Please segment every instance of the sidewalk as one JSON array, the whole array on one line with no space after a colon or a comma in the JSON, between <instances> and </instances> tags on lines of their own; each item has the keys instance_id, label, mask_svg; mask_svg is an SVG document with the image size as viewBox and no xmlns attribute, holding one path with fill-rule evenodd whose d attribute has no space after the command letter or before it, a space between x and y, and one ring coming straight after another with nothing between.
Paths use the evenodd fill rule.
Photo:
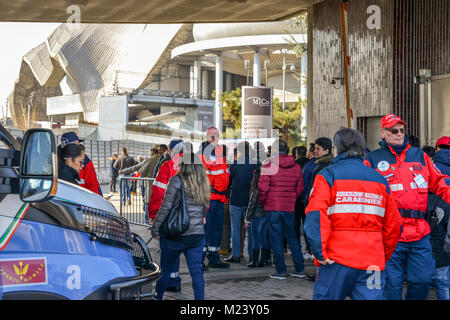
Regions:
<instances>
[{"instance_id":1,"label":"sidewalk","mask_svg":"<svg viewBox=\"0 0 450 320\"><path fill-rule=\"evenodd\" d=\"M288 276L285 280L277 280L268 278L269 274L274 272L275 268L271 266L260 268L248 268L246 265L248 261L247 250L247 239L246 237L244 252L244 259L241 259L241 264L231 264L229 269L210 269L204 273L205 285L205 300L312 300L313 294L313 282L307 279L301 279ZM164 296L164 300L194 300L191 278L183 254L180 259L180 268L179 272L181 280L181 293L166 292ZM130 224L131 231L142 237L146 242L150 240L151 236L150 231L145 228L147 227ZM159 264L160 257L158 241L151 240L148 244L152 257L155 263ZM314 275L316 266L314 266L312 261L305 261L305 272L309 275ZM285 260L288 275L290 271L294 271L294 264L289 254L285 254ZM118 213L120 208L119 193L115 193L109 201L116 207ZM436 300L436 295L434 287L430 292L428 300ZM106 185L102 185L102 189L105 195L109 194L109 187ZM153 288L147 287L146 290L150 290ZM304 242L301 248L305 248Z\"/></svg>"}]
</instances>

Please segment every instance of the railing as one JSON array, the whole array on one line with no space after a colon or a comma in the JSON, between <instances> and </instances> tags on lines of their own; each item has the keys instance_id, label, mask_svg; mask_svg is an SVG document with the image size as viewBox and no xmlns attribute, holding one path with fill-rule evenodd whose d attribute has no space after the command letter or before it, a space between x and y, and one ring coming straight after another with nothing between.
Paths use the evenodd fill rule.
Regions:
<instances>
[{"instance_id":1,"label":"railing","mask_svg":"<svg viewBox=\"0 0 450 320\"><path fill-rule=\"evenodd\" d=\"M150 201L152 183L156 179L152 178L139 178L128 176L119 176L120 182L119 181L120 189L120 211L119 209L120 216L124 218L131 224L149 227L148 213L147 208Z\"/></svg>"}]
</instances>

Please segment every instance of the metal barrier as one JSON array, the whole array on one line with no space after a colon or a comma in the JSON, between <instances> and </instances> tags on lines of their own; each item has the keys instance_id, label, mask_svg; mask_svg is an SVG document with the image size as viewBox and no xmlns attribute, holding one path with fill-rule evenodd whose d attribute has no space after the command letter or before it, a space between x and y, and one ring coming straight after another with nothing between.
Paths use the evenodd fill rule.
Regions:
<instances>
[{"instance_id":1,"label":"metal barrier","mask_svg":"<svg viewBox=\"0 0 450 320\"><path fill-rule=\"evenodd\" d=\"M147 206L150 201L152 183L156 179L152 178L140 178L128 176L119 176L120 194L120 216L126 219L131 224L139 225L148 227L149 226Z\"/></svg>"}]
</instances>

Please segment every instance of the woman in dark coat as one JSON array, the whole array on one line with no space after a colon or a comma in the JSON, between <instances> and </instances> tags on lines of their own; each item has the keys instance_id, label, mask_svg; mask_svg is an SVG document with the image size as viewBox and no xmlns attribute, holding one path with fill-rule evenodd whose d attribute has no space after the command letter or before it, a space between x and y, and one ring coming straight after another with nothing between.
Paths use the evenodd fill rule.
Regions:
<instances>
[{"instance_id":1,"label":"woman in dark coat","mask_svg":"<svg viewBox=\"0 0 450 320\"><path fill-rule=\"evenodd\" d=\"M80 145L74 144L69 144L60 150L59 158L60 164L58 172L58 178L70 182L74 184L80 184L79 172L83 167L85 155L84 149Z\"/></svg>"},{"instance_id":2,"label":"woman in dark coat","mask_svg":"<svg viewBox=\"0 0 450 320\"><path fill-rule=\"evenodd\" d=\"M160 239L161 257L160 261L162 272L162 276L156 283L154 299L162 300L164 293L169 285L170 274L178 271L179 258L182 252L185 256L186 260L192 279L192 283L195 300L204 300L204 281L202 268L203 254L203 250L205 246L204 223L204 218L209 205L210 195L210 185L202 163L196 164L194 160L195 155L191 153L183 155L179 172L169 180L163 201L154 221L151 232L154 239ZM181 190L184 185L186 205L189 214L190 222L188 230L179 236L173 237L160 236L159 229L162 224L169 214L172 208L181 196Z\"/></svg>"}]
</instances>

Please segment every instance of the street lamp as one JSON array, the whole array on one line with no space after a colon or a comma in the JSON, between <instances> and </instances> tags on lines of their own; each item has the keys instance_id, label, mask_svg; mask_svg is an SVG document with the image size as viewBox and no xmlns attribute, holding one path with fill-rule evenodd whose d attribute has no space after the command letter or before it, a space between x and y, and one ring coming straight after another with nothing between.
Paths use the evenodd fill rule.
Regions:
<instances>
[{"instance_id":1,"label":"street lamp","mask_svg":"<svg viewBox=\"0 0 450 320\"><path fill-rule=\"evenodd\" d=\"M247 72L247 87L249 84L249 78L250 64L250 60L246 59L245 62L245 68Z\"/></svg>"},{"instance_id":2,"label":"street lamp","mask_svg":"<svg viewBox=\"0 0 450 320\"><path fill-rule=\"evenodd\" d=\"M270 60L265 60L264 63L265 75L266 79L265 83L267 87L268 84L268 70L270 67Z\"/></svg>"}]
</instances>

